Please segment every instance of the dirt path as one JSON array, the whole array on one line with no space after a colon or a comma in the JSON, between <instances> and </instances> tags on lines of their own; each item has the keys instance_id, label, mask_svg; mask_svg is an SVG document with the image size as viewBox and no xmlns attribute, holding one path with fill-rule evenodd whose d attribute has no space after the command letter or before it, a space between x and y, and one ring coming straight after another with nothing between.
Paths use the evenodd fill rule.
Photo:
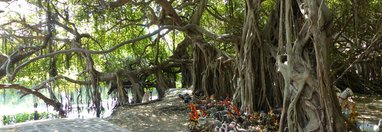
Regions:
<instances>
[{"instance_id":1,"label":"dirt path","mask_svg":"<svg viewBox=\"0 0 382 132\"><path fill-rule=\"evenodd\" d=\"M382 119L382 96L378 96L374 95L373 96L365 95L357 95L355 99L354 99L356 103L357 111L358 114L357 119L361 121L365 120L366 121L370 121L375 123L376 124L377 124L379 119Z\"/></svg>"},{"instance_id":2,"label":"dirt path","mask_svg":"<svg viewBox=\"0 0 382 132\"><path fill-rule=\"evenodd\" d=\"M132 131L189 131L187 128L188 113L189 111L187 107L177 95L179 93L191 92L190 91L180 90L175 90L167 94L166 98L160 101L157 101L152 103L135 106L126 106L117 108L110 117L105 119L115 124ZM374 124L378 123L378 119L382 119L382 96L375 96L357 95L355 98L358 116L357 117L357 121L369 121L374 123Z\"/></svg>"},{"instance_id":3,"label":"dirt path","mask_svg":"<svg viewBox=\"0 0 382 132\"><path fill-rule=\"evenodd\" d=\"M115 110L111 116L106 119L107 120L122 127L132 131L190 131L186 128L188 117L188 110L187 106L183 103L181 99L176 96L179 93L190 92L183 90L175 90L170 92L169 92L163 100L150 103L142 105L132 106L126 106L120 107Z\"/></svg>"},{"instance_id":4,"label":"dirt path","mask_svg":"<svg viewBox=\"0 0 382 132\"><path fill-rule=\"evenodd\" d=\"M122 128L103 119L99 118L91 118L87 119L62 119L44 120L32 121L11 125L0 127L0 132L130 132L130 131Z\"/></svg>"}]
</instances>

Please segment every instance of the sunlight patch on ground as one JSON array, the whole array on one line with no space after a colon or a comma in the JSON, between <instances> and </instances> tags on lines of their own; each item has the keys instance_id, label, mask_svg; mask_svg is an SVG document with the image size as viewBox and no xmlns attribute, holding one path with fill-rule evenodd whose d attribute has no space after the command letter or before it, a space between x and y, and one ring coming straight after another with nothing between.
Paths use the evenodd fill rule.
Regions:
<instances>
[{"instance_id":1,"label":"sunlight patch on ground","mask_svg":"<svg viewBox=\"0 0 382 132\"><path fill-rule=\"evenodd\" d=\"M381 114L382 106L382 98L381 96L369 95L357 95L355 99L356 103L358 118L357 116L357 120L364 121L368 121L376 123L379 119L382 119L382 112Z\"/></svg>"}]
</instances>

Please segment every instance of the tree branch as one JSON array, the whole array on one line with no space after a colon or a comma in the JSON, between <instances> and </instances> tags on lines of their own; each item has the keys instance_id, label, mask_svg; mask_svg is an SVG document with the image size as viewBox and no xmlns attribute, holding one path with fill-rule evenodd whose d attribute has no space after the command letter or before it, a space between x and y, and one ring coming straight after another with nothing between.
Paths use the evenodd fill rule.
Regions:
<instances>
[{"instance_id":1,"label":"tree branch","mask_svg":"<svg viewBox=\"0 0 382 132\"><path fill-rule=\"evenodd\" d=\"M183 27L181 27L170 25L163 26L159 28L159 29L155 31L139 37L125 41L122 42L107 50L98 51L90 50L79 48L72 48L68 50L63 50L50 53L43 55L38 56L27 61L16 67L12 74L9 72L7 72L7 77L8 75L9 80L13 80L20 69L37 60L45 58L54 56L60 54L65 54L73 52L87 53L92 54L105 54L113 51L127 44L130 44L141 40L146 39L161 32L162 30L166 29L171 30L176 29L181 31L185 31L190 29L193 28L209 37L214 39L221 40L228 40L234 42L236 42L238 38L234 36L230 35L222 35L220 36L212 33L196 25L190 24ZM6 66L9 70L10 66L10 65ZM230 38L235 38L233 39Z\"/></svg>"},{"instance_id":2,"label":"tree branch","mask_svg":"<svg viewBox=\"0 0 382 132\"><path fill-rule=\"evenodd\" d=\"M23 91L23 92L32 94L41 99L47 104L53 106L54 108L54 110L58 111L60 116L65 117L64 110L62 108L62 104L56 100L53 100L45 96L39 92L38 91L27 88L18 84L0 84L0 89L15 89Z\"/></svg>"},{"instance_id":3,"label":"tree branch","mask_svg":"<svg viewBox=\"0 0 382 132\"><path fill-rule=\"evenodd\" d=\"M162 6L163 10L165 10L165 11L167 14L177 26L182 26L186 24L180 19L180 18L172 6L171 3L166 0L155 0L156 2L157 3Z\"/></svg>"}]
</instances>

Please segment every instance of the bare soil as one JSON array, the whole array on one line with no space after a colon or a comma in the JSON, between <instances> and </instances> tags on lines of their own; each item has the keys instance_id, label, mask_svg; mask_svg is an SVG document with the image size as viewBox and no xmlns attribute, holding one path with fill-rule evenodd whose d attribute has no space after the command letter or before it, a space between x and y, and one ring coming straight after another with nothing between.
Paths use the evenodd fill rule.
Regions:
<instances>
[{"instance_id":1,"label":"bare soil","mask_svg":"<svg viewBox=\"0 0 382 132\"><path fill-rule=\"evenodd\" d=\"M115 109L110 117L105 119L109 121L122 127L132 131L146 131L144 132L151 131L190 131L187 129L188 115L189 111L186 104L183 103L181 99L177 97L177 94L182 93L189 92L189 90L181 89L175 89L166 93L166 97L161 100L156 100L141 104L126 106L119 107Z\"/></svg>"},{"instance_id":2,"label":"bare soil","mask_svg":"<svg viewBox=\"0 0 382 132\"><path fill-rule=\"evenodd\" d=\"M161 100L153 101L147 103L139 104L132 106L125 106L119 107L114 110L112 115L105 119L122 127L132 131L179 131L189 131L187 127L189 109L187 107L180 98L177 97L177 94L182 93L189 93L190 91L183 89L178 89L166 93L166 97ZM364 121L373 122L374 124L378 123L378 120L382 118L382 96L356 95L355 99L357 110L357 121Z\"/></svg>"},{"instance_id":3,"label":"bare soil","mask_svg":"<svg viewBox=\"0 0 382 132\"><path fill-rule=\"evenodd\" d=\"M382 120L382 96L380 95L356 95L355 99L357 111L358 117L357 115L357 120L362 121L369 121L375 123L376 125L381 118Z\"/></svg>"}]
</instances>

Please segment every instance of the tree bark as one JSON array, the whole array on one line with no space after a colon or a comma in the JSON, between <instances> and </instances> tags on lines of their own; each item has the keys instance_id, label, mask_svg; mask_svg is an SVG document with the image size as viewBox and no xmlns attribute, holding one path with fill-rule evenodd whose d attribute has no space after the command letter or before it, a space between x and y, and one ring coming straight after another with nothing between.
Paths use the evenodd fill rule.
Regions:
<instances>
[{"instance_id":1,"label":"tree bark","mask_svg":"<svg viewBox=\"0 0 382 132\"><path fill-rule=\"evenodd\" d=\"M338 101L335 95L329 75L327 45L331 44L328 31L331 19L330 13L324 2L321 0L299 1L285 1L280 5L283 10L280 17L284 17L285 23L280 25L280 32L285 32L285 36L280 36L286 39L286 45L283 41L279 41L279 50L285 47L285 51L278 51L281 53L286 53L287 60L280 59L285 55L279 55L277 59L278 69L282 73L285 82L284 95L284 110L280 122L280 131L287 129L292 132L297 131L344 131L344 120L340 113ZM287 118L287 128L284 124L284 118ZM297 11L303 15L296 15L293 11ZM300 30L297 34L292 31ZM295 7L300 7L299 9Z\"/></svg>"},{"instance_id":2,"label":"tree bark","mask_svg":"<svg viewBox=\"0 0 382 132\"><path fill-rule=\"evenodd\" d=\"M272 109L269 97L276 93L270 92L274 90L273 82L277 80L272 80L276 75L274 69L270 68L275 63L272 60L271 48L267 47L265 42L261 39L266 35L261 36L259 26L259 20L258 20L261 1L256 0L252 1L248 0L246 2L246 18L245 18L241 42L236 45L238 78L237 85L237 95L233 98L240 97L241 107L242 110L249 110L249 112L264 110L268 111ZM275 97L276 100L279 97Z\"/></svg>"},{"instance_id":3,"label":"tree bark","mask_svg":"<svg viewBox=\"0 0 382 132\"><path fill-rule=\"evenodd\" d=\"M165 96L165 92L169 87L166 82L163 76L163 73L161 71L157 71L155 74L157 82L157 86L158 96L159 99L163 98Z\"/></svg>"}]
</instances>

